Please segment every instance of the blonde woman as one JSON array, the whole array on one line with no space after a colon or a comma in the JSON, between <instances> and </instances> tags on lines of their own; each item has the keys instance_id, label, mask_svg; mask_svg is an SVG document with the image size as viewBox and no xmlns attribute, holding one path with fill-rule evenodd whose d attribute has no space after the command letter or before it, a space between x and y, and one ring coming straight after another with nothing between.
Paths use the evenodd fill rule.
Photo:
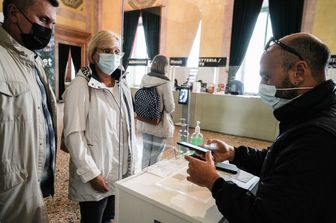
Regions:
<instances>
[{"instance_id":1,"label":"blonde woman","mask_svg":"<svg viewBox=\"0 0 336 223\"><path fill-rule=\"evenodd\" d=\"M70 153L70 166L69 197L73 200L79 202L81 215L81 222L88 222L92 223L109 222L114 218L114 197L115 189L114 182L134 172L134 159L137 153L131 93L125 79L121 74L122 70L121 62L122 54L120 46L120 38L115 34L109 31L101 31L93 36L88 46L88 56L89 66L81 68L76 77L64 93L64 141Z\"/></svg>"}]
</instances>

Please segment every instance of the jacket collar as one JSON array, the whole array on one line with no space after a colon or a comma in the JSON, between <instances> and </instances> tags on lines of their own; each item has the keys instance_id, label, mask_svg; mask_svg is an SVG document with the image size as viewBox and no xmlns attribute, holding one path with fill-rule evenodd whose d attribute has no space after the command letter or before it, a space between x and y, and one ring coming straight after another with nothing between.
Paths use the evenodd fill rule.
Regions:
<instances>
[{"instance_id":1,"label":"jacket collar","mask_svg":"<svg viewBox=\"0 0 336 223\"><path fill-rule=\"evenodd\" d=\"M142 79L140 86L140 88L144 87L146 88L150 87L159 86L164 84L169 83L169 78L168 80L164 79L163 79L160 77L153 76L148 74L145 74Z\"/></svg>"},{"instance_id":2,"label":"jacket collar","mask_svg":"<svg viewBox=\"0 0 336 223\"><path fill-rule=\"evenodd\" d=\"M37 56L36 52L30 50L23 46L18 42L3 28L2 24L1 22L0 29L0 45L16 54L20 59L32 65L34 64L35 59Z\"/></svg>"},{"instance_id":3,"label":"jacket collar","mask_svg":"<svg viewBox=\"0 0 336 223\"><path fill-rule=\"evenodd\" d=\"M88 82L88 86L92 88L99 89L103 89L107 88L100 80L95 70L95 68L94 64L90 64L90 66L84 67L81 68L79 73L77 74L80 76L84 77Z\"/></svg>"},{"instance_id":4,"label":"jacket collar","mask_svg":"<svg viewBox=\"0 0 336 223\"><path fill-rule=\"evenodd\" d=\"M309 120L312 118L321 116L322 112L329 111L328 116L336 116L336 85L332 80L328 80L323 82L314 88L280 108L275 110L273 113L276 119L280 121L280 127L299 123L305 121Z\"/></svg>"}]
</instances>

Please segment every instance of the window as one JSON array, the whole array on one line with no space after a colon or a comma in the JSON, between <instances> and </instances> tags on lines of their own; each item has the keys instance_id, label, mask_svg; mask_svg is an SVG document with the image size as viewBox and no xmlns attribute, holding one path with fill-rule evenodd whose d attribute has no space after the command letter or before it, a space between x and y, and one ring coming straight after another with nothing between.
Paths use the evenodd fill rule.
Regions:
<instances>
[{"instance_id":1,"label":"window","mask_svg":"<svg viewBox=\"0 0 336 223\"><path fill-rule=\"evenodd\" d=\"M138 25L136 32L134 43L132 50L132 52L130 58L137 58L141 59L148 58L147 48L142 20L142 18L140 15ZM147 66L128 66L127 71L128 72L127 76L127 80L131 87L132 86L140 86L141 81L144 74L148 73L149 69Z\"/></svg>"},{"instance_id":2,"label":"window","mask_svg":"<svg viewBox=\"0 0 336 223\"><path fill-rule=\"evenodd\" d=\"M260 80L259 72L260 66L259 64L260 58L264 50L264 47L269 38L272 36L272 30L269 13L268 6L267 8L263 8L258 17L251 39L243 62L241 66L236 75L236 79L242 81L244 84L244 88L245 94L258 94L258 88Z\"/></svg>"},{"instance_id":3,"label":"window","mask_svg":"<svg viewBox=\"0 0 336 223\"><path fill-rule=\"evenodd\" d=\"M71 56L71 48L69 51L68 58L65 70L65 76L64 80L65 82L69 82L70 83L75 77L76 73L75 68L72 57ZM45 67L47 65L46 62L47 61L43 60L45 63L44 62Z\"/></svg>"},{"instance_id":4,"label":"window","mask_svg":"<svg viewBox=\"0 0 336 223\"><path fill-rule=\"evenodd\" d=\"M202 25L200 21L198 27L192 46L187 62L187 67L198 67L199 63L199 59L200 45L201 30Z\"/></svg>"},{"instance_id":5,"label":"window","mask_svg":"<svg viewBox=\"0 0 336 223\"><path fill-rule=\"evenodd\" d=\"M201 21L200 20L198 27L196 35L187 61L187 67L189 68L188 81L188 82L192 83L192 82L196 81L196 77L198 73L199 59L200 45L200 41L202 25Z\"/></svg>"}]
</instances>

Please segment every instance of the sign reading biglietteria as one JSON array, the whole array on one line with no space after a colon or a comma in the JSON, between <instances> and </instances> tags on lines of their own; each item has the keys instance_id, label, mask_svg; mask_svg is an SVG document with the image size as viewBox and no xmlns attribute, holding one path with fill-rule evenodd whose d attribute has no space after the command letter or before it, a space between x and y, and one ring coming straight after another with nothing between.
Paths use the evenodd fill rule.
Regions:
<instances>
[{"instance_id":1,"label":"sign reading biglietteria","mask_svg":"<svg viewBox=\"0 0 336 223\"><path fill-rule=\"evenodd\" d=\"M130 58L129 58L128 62L128 66L147 66L148 64L148 59L131 58Z\"/></svg>"},{"instance_id":2,"label":"sign reading biglietteria","mask_svg":"<svg viewBox=\"0 0 336 223\"><path fill-rule=\"evenodd\" d=\"M188 57L187 59L187 57L170 57L170 61L169 62L170 66L186 66L187 62Z\"/></svg>"},{"instance_id":3,"label":"sign reading biglietteria","mask_svg":"<svg viewBox=\"0 0 336 223\"><path fill-rule=\"evenodd\" d=\"M199 60L199 67L225 67L226 65L226 57L200 57Z\"/></svg>"}]
</instances>

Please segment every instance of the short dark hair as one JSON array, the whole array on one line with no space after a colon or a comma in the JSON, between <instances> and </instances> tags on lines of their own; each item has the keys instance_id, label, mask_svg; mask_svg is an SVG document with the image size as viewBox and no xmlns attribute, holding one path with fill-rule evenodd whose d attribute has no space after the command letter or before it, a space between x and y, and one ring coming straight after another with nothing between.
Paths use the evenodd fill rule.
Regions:
<instances>
[{"instance_id":1,"label":"short dark hair","mask_svg":"<svg viewBox=\"0 0 336 223\"><path fill-rule=\"evenodd\" d=\"M310 68L314 74L324 74L327 65L330 57L330 51L328 47L320 40L312 35L308 34L305 34L289 40L286 44L287 44L296 50L303 58L307 63ZM290 58L296 57L296 56L283 50L283 53L287 55L283 62L283 67L290 68L293 60ZM288 57L289 54L293 56ZM313 77L318 79L320 77Z\"/></svg>"},{"instance_id":2,"label":"short dark hair","mask_svg":"<svg viewBox=\"0 0 336 223\"><path fill-rule=\"evenodd\" d=\"M24 11L27 7L34 4L37 0L4 0L3 3L3 10L4 18L7 18L8 16L8 8L9 4L14 4L16 6L20 9ZM45 1L49 1L52 6L57 7L59 6L59 4L58 0L47 0Z\"/></svg>"}]
</instances>

